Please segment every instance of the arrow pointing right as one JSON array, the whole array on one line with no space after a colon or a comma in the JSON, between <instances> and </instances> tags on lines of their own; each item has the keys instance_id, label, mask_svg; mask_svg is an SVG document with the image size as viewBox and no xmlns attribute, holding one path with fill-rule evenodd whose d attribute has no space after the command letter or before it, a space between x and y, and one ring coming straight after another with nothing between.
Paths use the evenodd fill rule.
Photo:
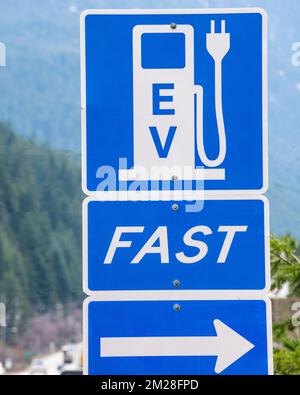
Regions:
<instances>
[{"instance_id":1,"label":"arrow pointing right","mask_svg":"<svg viewBox=\"0 0 300 395\"><path fill-rule=\"evenodd\" d=\"M217 333L218 343L219 348L217 355L218 356L215 367L215 372L220 373L247 353L253 348L255 347L254 345L239 334L221 321L219 320L214 320L214 325Z\"/></svg>"},{"instance_id":2,"label":"arrow pointing right","mask_svg":"<svg viewBox=\"0 0 300 395\"><path fill-rule=\"evenodd\" d=\"M214 324L217 335L208 337L135 337L103 338L100 339L100 357L138 357L161 356L217 356L215 368L215 373L220 373L247 353L255 346L231 328L218 319L214 319Z\"/></svg>"}]
</instances>

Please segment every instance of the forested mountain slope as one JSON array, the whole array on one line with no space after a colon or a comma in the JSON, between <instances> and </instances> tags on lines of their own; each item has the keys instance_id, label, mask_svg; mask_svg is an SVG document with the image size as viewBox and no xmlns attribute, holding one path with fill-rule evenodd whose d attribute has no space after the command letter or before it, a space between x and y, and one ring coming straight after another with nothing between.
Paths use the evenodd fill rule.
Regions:
<instances>
[{"instance_id":1,"label":"forested mountain slope","mask_svg":"<svg viewBox=\"0 0 300 395\"><path fill-rule=\"evenodd\" d=\"M45 311L59 303L64 304L70 301L79 300L81 292L81 210L80 171L77 158L67 153L51 150L16 136L10 128L0 123L0 301L7 303L8 321L10 328L18 325L27 310Z\"/></svg>"}]
</instances>

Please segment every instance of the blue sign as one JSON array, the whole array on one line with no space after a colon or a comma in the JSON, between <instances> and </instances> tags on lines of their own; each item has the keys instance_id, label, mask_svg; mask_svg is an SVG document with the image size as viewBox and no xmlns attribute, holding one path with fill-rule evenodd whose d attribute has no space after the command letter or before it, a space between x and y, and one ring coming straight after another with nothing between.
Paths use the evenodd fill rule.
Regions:
<instances>
[{"instance_id":1,"label":"blue sign","mask_svg":"<svg viewBox=\"0 0 300 395\"><path fill-rule=\"evenodd\" d=\"M167 374L182 375L186 374L263 375L272 373L272 345L270 327L270 302L266 300L214 300L180 301L175 302L163 301L100 302L91 300L85 303L85 313L84 344L86 352L85 359L85 372L92 375L156 375Z\"/></svg>"},{"instance_id":2,"label":"blue sign","mask_svg":"<svg viewBox=\"0 0 300 395\"><path fill-rule=\"evenodd\" d=\"M269 255L268 202L265 197L244 200L237 198L212 198L194 203L161 201L157 202L142 201L104 202L88 199L84 203L83 228L84 236L84 287L87 294L93 291L186 290L267 290L269 286Z\"/></svg>"},{"instance_id":3,"label":"blue sign","mask_svg":"<svg viewBox=\"0 0 300 395\"><path fill-rule=\"evenodd\" d=\"M152 10L106 10L88 11L82 15L82 96L83 118L83 189L87 194L96 192L107 197L111 192L129 190L133 191L182 189L190 191L203 190L218 192L264 192L267 187L267 128L266 47L267 33L265 12L259 9L241 10Z\"/></svg>"}]
</instances>

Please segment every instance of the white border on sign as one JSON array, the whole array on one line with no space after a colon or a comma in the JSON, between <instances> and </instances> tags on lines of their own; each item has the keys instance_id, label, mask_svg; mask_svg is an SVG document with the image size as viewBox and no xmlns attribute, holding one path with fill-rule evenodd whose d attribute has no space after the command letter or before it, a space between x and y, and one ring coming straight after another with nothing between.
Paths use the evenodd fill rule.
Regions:
<instances>
[{"instance_id":1,"label":"white border on sign","mask_svg":"<svg viewBox=\"0 0 300 395\"><path fill-rule=\"evenodd\" d=\"M89 15L121 15L125 14L142 15L147 14L151 15L160 14L218 14L259 13L262 17L262 95L263 139L262 143L263 147L263 185L261 189L255 190L205 190L205 195L217 195L221 196L234 194L243 196L248 195L255 195L266 192L268 188L268 98L267 94L268 90L268 77L267 72L268 68L267 61L267 49L268 45L267 40L267 14L265 10L261 8L228 8L220 9L145 9L141 10L135 9L124 9L86 10L81 13L80 22L80 39L81 85L81 118L82 160L82 189L85 194L103 200L128 200L128 193L116 191L89 191L87 187L86 128L86 62L85 39L85 17ZM203 191L189 190L191 191L182 191L182 198L179 200L187 200L189 195L192 199L196 200L203 197ZM132 191L131 193L135 200L149 200L149 195L149 191ZM152 196L150 200L164 200L169 198L170 191L164 190L157 194L157 198Z\"/></svg>"},{"instance_id":2,"label":"white border on sign","mask_svg":"<svg viewBox=\"0 0 300 395\"><path fill-rule=\"evenodd\" d=\"M272 326L272 315L271 302L268 297L264 297L249 295L245 295L242 297L233 297L229 295L223 295L222 298L215 295L203 295L201 299L196 300L234 300L232 301L241 300L245 301L250 300L260 300L266 302L266 315L267 341L268 363L268 375L274 375L273 358L273 349ZM83 374L88 376L88 307L90 302L104 302L94 297L88 297L83 303ZM175 301L179 302L181 301L180 297ZM124 301L119 301L119 303L124 303ZM172 303L171 299L169 303ZM155 302L161 302L160 300Z\"/></svg>"},{"instance_id":3,"label":"white border on sign","mask_svg":"<svg viewBox=\"0 0 300 395\"><path fill-rule=\"evenodd\" d=\"M82 210L82 234L83 240L82 244L83 260L83 291L88 295L95 295L98 300L107 301L162 300L193 300L202 299L203 295L212 297L216 296L221 298L225 294L237 297L245 295L256 294L263 296L266 295L270 288L270 238L269 215L269 200L264 196L250 196L246 197L224 196L208 196L203 200L259 200L263 202L264 206L264 222L265 266L265 286L263 289L253 290L170 290L124 290L100 291L90 290L88 286L88 206L89 202L98 201L89 196L83 201Z\"/></svg>"}]
</instances>

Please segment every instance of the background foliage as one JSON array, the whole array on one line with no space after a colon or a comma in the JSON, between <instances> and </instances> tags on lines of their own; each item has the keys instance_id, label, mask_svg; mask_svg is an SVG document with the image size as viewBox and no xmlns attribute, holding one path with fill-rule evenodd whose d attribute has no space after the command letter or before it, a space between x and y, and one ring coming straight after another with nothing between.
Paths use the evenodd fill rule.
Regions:
<instances>
[{"instance_id":1,"label":"background foliage","mask_svg":"<svg viewBox=\"0 0 300 395\"><path fill-rule=\"evenodd\" d=\"M16 136L8 126L0 124L0 300L7 304L8 340L13 341L24 326L30 312L43 312L49 310L59 302L66 305L71 301L79 300L81 292L81 209L80 172L77 159L73 155L48 149Z\"/></svg>"},{"instance_id":2,"label":"background foliage","mask_svg":"<svg viewBox=\"0 0 300 395\"><path fill-rule=\"evenodd\" d=\"M296 241L290 236L279 238L271 237L271 254L272 276L272 287L273 291L280 289L285 283L289 283L290 296L300 297L300 262L298 254L298 246ZM299 335L300 323L299 317L296 321L297 327L293 325L292 318L281 323L274 325L273 330L274 352L274 368L276 374L300 374L300 339ZM291 311L291 317L293 312Z\"/></svg>"}]
</instances>

